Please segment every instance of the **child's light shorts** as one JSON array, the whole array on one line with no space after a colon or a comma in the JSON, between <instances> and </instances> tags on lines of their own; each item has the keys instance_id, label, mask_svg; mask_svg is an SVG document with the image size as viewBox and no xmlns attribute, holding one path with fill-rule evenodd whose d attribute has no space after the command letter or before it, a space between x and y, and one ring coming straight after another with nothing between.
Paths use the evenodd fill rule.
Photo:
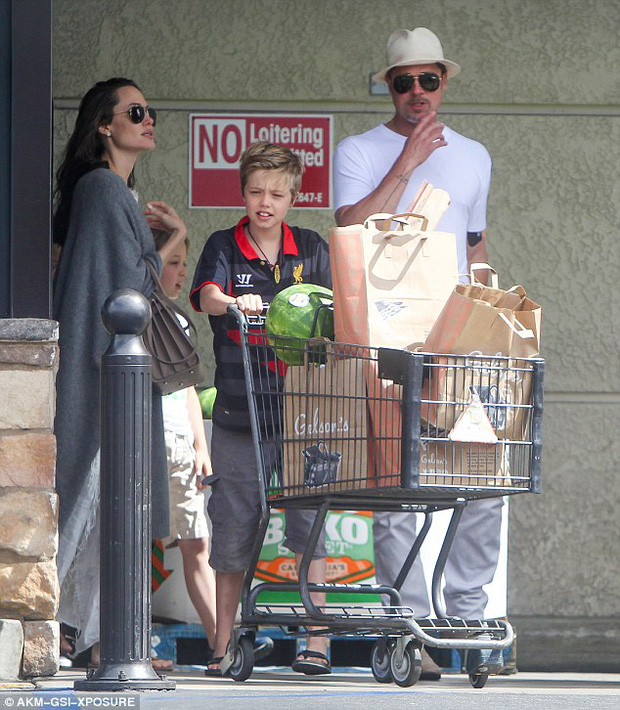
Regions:
<instances>
[{"instance_id":1,"label":"child's light shorts","mask_svg":"<svg viewBox=\"0 0 620 710\"><path fill-rule=\"evenodd\" d=\"M198 489L198 478L194 472L195 452L189 437L165 431L166 452L168 460L170 507L170 535L163 540L166 547L176 546L178 540L205 538L210 537L210 529L207 519L205 489Z\"/></svg>"},{"instance_id":2,"label":"child's light shorts","mask_svg":"<svg viewBox=\"0 0 620 710\"><path fill-rule=\"evenodd\" d=\"M212 486L212 493L208 503L208 512L212 525L210 566L217 571L233 573L245 570L248 566L258 529L261 511L258 487L258 476L253 441L251 433L239 433L226 430L214 424L211 447L213 471L217 477ZM303 552L317 510L286 510L286 536L282 545L295 552ZM319 539L313 558L322 558L326 556L324 529Z\"/></svg>"}]
</instances>

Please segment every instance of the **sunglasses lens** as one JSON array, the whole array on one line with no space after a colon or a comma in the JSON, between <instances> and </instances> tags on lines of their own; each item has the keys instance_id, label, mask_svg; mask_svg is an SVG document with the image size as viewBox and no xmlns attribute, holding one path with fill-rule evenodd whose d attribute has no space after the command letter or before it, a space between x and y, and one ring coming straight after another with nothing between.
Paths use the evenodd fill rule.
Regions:
<instances>
[{"instance_id":1,"label":"sunglasses lens","mask_svg":"<svg viewBox=\"0 0 620 710\"><path fill-rule=\"evenodd\" d=\"M128 111L129 116L132 122L136 124L141 123L144 119L145 115L145 111L143 107L139 105L133 105Z\"/></svg>"},{"instance_id":2,"label":"sunglasses lens","mask_svg":"<svg viewBox=\"0 0 620 710\"><path fill-rule=\"evenodd\" d=\"M139 124L143 122L147 113L153 122L154 126L156 123L156 113L155 109L148 107L146 109L140 105L133 105L128 111L129 116L132 122Z\"/></svg>"},{"instance_id":3,"label":"sunglasses lens","mask_svg":"<svg viewBox=\"0 0 620 710\"><path fill-rule=\"evenodd\" d=\"M437 74L431 73L421 73L418 78L419 83L422 89L426 91L433 92L439 88L440 84L440 78Z\"/></svg>"},{"instance_id":4,"label":"sunglasses lens","mask_svg":"<svg viewBox=\"0 0 620 710\"><path fill-rule=\"evenodd\" d=\"M436 73L425 72L415 77L409 74L403 74L395 77L392 84L395 91L399 94L404 94L410 91L414 84L414 79L417 78L421 88L426 91L433 92L439 88L441 81L440 77Z\"/></svg>"},{"instance_id":5,"label":"sunglasses lens","mask_svg":"<svg viewBox=\"0 0 620 710\"><path fill-rule=\"evenodd\" d=\"M413 76L409 74L403 74L395 77L392 84L394 89L398 94L402 94L406 93L411 90L413 86L414 80Z\"/></svg>"}]
</instances>

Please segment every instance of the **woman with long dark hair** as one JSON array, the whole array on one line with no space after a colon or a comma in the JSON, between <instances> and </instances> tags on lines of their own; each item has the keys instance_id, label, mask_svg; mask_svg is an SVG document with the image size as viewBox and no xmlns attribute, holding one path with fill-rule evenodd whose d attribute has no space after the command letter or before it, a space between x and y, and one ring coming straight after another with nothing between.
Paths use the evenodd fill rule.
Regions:
<instances>
[{"instance_id":1,"label":"woman with long dark hair","mask_svg":"<svg viewBox=\"0 0 620 710\"><path fill-rule=\"evenodd\" d=\"M57 442L57 487L60 503L58 567L62 593L58 619L78 630L76 653L88 648L99 641L99 535L100 359L111 339L101 322L101 308L108 296L117 289L132 288L149 297L154 286L146 262L152 262L160 272L163 262L186 237L185 224L172 208L162 202L150 202L143 214L131 189L134 183L133 169L139 154L155 149L154 130L156 117L137 85L128 79L115 78L96 83L82 98L74 128L57 175L56 206L54 216L54 241L61 249L54 280L53 313L59 324L60 363L57 378L57 404L55 426ZM167 472L160 398L154 393L152 451L153 537L161 537L168 532L168 501ZM166 244L157 252L149 225L165 229L172 235ZM93 663L97 663L98 644L93 652Z\"/></svg>"}]
</instances>

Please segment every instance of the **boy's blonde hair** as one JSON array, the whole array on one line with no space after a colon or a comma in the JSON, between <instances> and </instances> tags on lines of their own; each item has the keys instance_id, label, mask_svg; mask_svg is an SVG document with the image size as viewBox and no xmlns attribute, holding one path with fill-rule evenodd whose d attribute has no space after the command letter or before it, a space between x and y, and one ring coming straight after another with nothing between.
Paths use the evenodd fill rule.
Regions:
<instances>
[{"instance_id":1,"label":"boy's blonde hair","mask_svg":"<svg viewBox=\"0 0 620 710\"><path fill-rule=\"evenodd\" d=\"M260 141L251 145L242 155L240 161L240 172L241 190L243 195L248 181L251 174L258 170L271 170L279 172L287 179L293 200L295 199L301 187L301 183L304 167L300 158L288 148L264 141Z\"/></svg>"}]
</instances>

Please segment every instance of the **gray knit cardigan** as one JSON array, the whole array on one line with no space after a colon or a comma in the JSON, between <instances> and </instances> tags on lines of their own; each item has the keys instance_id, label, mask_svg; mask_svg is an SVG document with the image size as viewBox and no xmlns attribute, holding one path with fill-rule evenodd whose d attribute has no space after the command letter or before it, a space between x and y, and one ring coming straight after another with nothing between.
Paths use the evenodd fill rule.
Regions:
<instances>
[{"instance_id":1,"label":"gray knit cardigan","mask_svg":"<svg viewBox=\"0 0 620 710\"><path fill-rule=\"evenodd\" d=\"M150 297L154 286L145 261L151 261L160 272L161 264L149 227L133 195L121 177L107 169L95 169L82 177L76 185L73 197L68 231L54 280L53 313L59 324L60 363L57 378L57 403L55 425L57 441L57 486L60 502L60 534L71 520L91 465L100 446L100 359L112 339L101 322L101 308L108 296L117 289L132 288ZM153 393L152 471L153 537L164 537L168 532L168 493L167 470L160 397Z\"/></svg>"}]
</instances>

